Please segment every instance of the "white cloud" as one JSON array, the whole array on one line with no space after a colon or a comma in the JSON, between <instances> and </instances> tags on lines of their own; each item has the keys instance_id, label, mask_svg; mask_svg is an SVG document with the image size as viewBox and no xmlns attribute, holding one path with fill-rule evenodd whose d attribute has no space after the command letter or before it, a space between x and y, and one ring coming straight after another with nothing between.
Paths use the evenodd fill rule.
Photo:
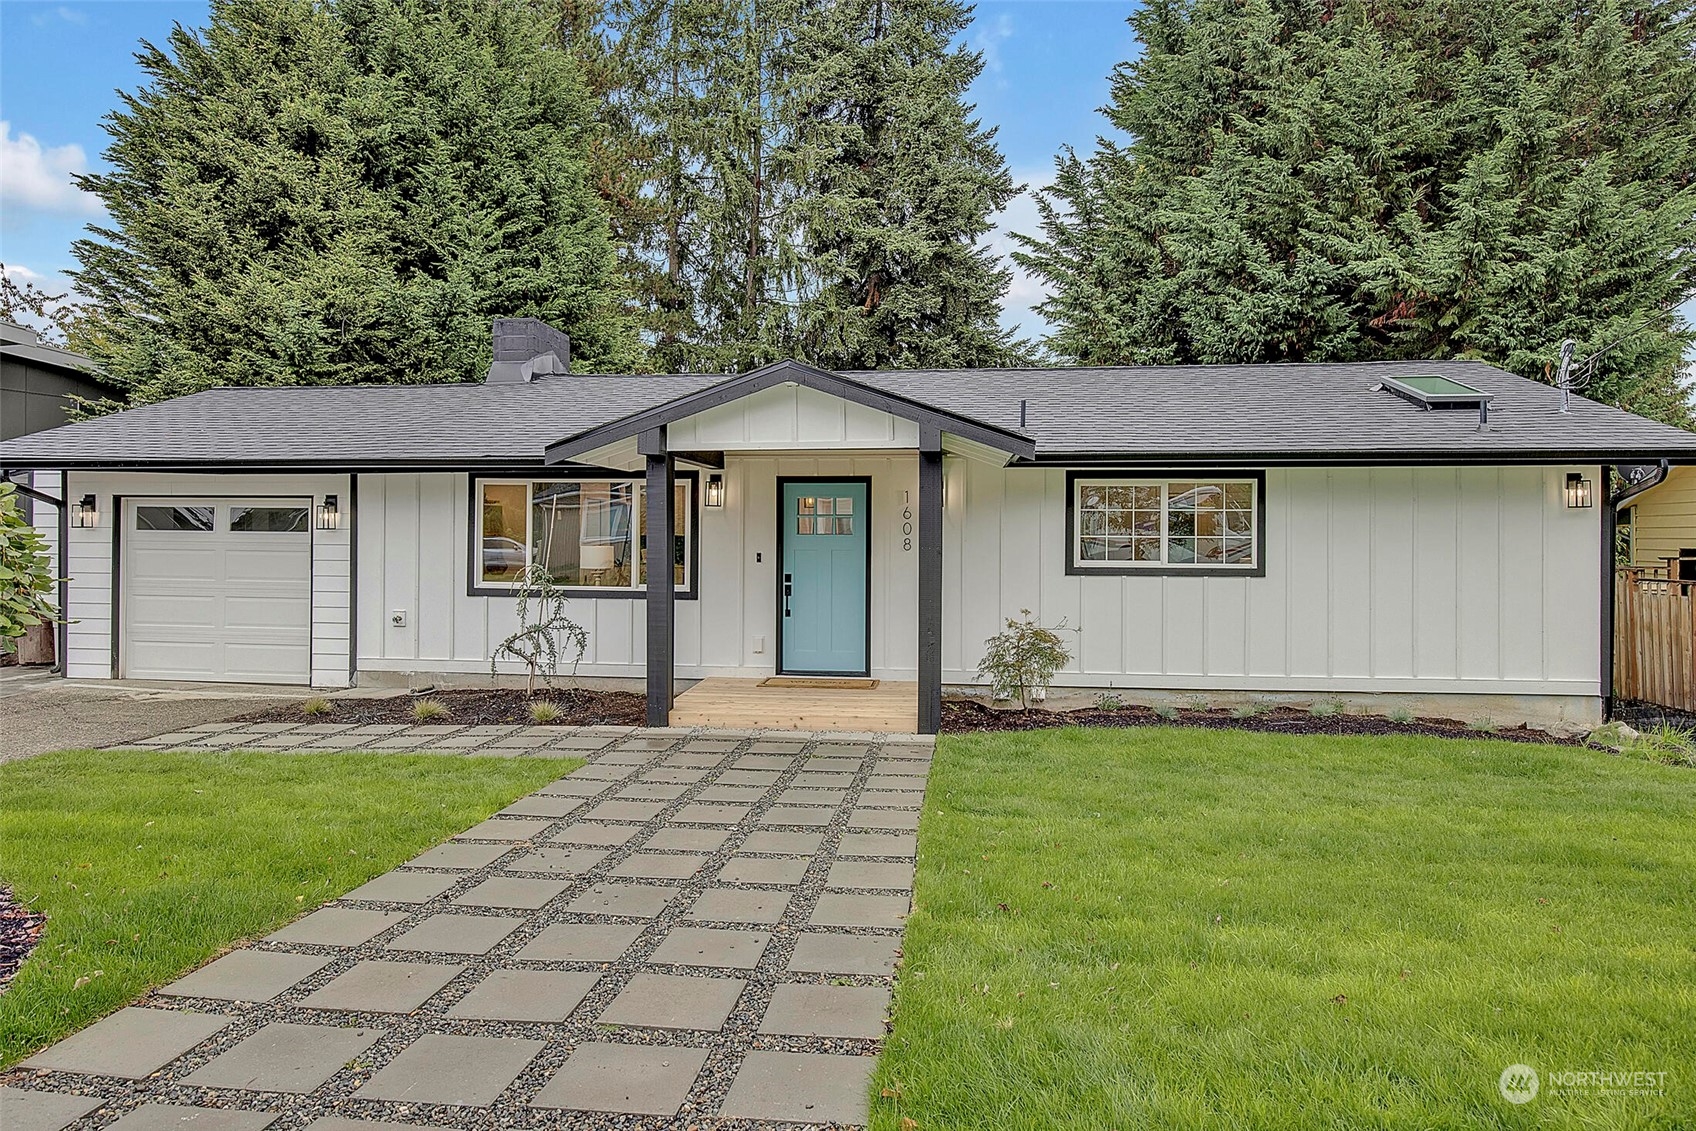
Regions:
<instances>
[{"instance_id":1,"label":"white cloud","mask_svg":"<svg viewBox=\"0 0 1696 1131\"><path fill-rule=\"evenodd\" d=\"M32 17L32 23L38 27L44 27L55 19L78 26L85 26L89 23L88 13L62 5L38 13Z\"/></svg>"},{"instance_id":2,"label":"white cloud","mask_svg":"<svg viewBox=\"0 0 1696 1131\"><path fill-rule=\"evenodd\" d=\"M1016 330L1022 337L1039 338L1049 330L1048 323L1033 309L1048 293L1046 283L1028 273L1012 260L1010 253L1020 247L1012 237L1013 232L1039 236L1041 230L1035 192L1051 183L1052 171L1045 168L1033 171L1014 172L1014 181L1026 185L1026 189L995 216L996 226L984 241L1013 273L1011 285L1002 302L1001 325Z\"/></svg>"},{"instance_id":3,"label":"white cloud","mask_svg":"<svg viewBox=\"0 0 1696 1131\"><path fill-rule=\"evenodd\" d=\"M87 156L78 144L44 148L34 135L20 132L14 139L9 121L0 120L0 204L8 208L27 208L52 212L98 215L103 209L97 197L78 188L71 179L72 174L87 172Z\"/></svg>"},{"instance_id":4,"label":"white cloud","mask_svg":"<svg viewBox=\"0 0 1696 1131\"><path fill-rule=\"evenodd\" d=\"M1001 44L1011 38L1014 32L1013 20L1009 13L1001 13L992 21L974 21L971 37L971 48L983 56L985 70L989 75L997 76L997 87L1004 89L1007 82L999 77L1003 71L1003 62L1000 51Z\"/></svg>"}]
</instances>

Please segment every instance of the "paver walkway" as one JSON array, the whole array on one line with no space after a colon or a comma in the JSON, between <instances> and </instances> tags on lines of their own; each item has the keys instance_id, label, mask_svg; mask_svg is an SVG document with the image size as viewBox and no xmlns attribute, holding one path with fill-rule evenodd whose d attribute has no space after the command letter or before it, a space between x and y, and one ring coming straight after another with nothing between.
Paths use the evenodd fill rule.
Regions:
<instances>
[{"instance_id":1,"label":"paver walkway","mask_svg":"<svg viewBox=\"0 0 1696 1131\"><path fill-rule=\"evenodd\" d=\"M249 948L235 951L30 1059L0 1096L5 1131L58 1131L62 1128L343 1131L385 1125L450 1128L754 1127L865 1122L869 1076L883 1035L903 922L910 906L917 824L932 749L929 741L639 731L605 738L588 765Z\"/></svg>"}]
</instances>

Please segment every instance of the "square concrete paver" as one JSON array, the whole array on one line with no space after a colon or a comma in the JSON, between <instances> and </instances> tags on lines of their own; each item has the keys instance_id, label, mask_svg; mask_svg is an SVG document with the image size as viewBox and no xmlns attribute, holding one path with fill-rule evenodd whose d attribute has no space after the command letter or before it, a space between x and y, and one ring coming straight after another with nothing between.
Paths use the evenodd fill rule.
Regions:
<instances>
[{"instance_id":1,"label":"square concrete paver","mask_svg":"<svg viewBox=\"0 0 1696 1131\"><path fill-rule=\"evenodd\" d=\"M222 1015L127 1007L23 1061L21 1066L135 1079L149 1075L229 1024L234 1019Z\"/></svg>"},{"instance_id":2,"label":"square concrete paver","mask_svg":"<svg viewBox=\"0 0 1696 1131\"><path fill-rule=\"evenodd\" d=\"M673 819L679 822L686 823L730 826L738 824L749 814L750 807L745 805L735 805L692 803L683 807Z\"/></svg>"},{"instance_id":3,"label":"square concrete paver","mask_svg":"<svg viewBox=\"0 0 1696 1131\"><path fill-rule=\"evenodd\" d=\"M509 872L535 872L568 875L580 874L593 868L609 855L609 850L592 848L542 847L534 850L506 865L505 870Z\"/></svg>"},{"instance_id":4,"label":"square concrete paver","mask_svg":"<svg viewBox=\"0 0 1696 1131\"><path fill-rule=\"evenodd\" d=\"M537 792L542 795L559 796L592 797L602 794L613 787L613 783L606 781L569 777L543 787Z\"/></svg>"},{"instance_id":5,"label":"square concrete paver","mask_svg":"<svg viewBox=\"0 0 1696 1131\"><path fill-rule=\"evenodd\" d=\"M795 885L801 881L811 863L810 859L801 857L777 858L748 857L739 855L731 859L721 870L718 877L719 881L727 883L777 885Z\"/></svg>"},{"instance_id":6,"label":"square concrete paver","mask_svg":"<svg viewBox=\"0 0 1696 1131\"><path fill-rule=\"evenodd\" d=\"M546 879L497 876L483 881L458 897L454 902L458 905L532 910L539 909L570 886L568 881Z\"/></svg>"},{"instance_id":7,"label":"square concrete paver","mask_svg":"<svg viewBox=\"0 0 1696 1131\"><path fill-rule=\"evenodd\" d=\"M798 788L822 788L846 790L853 782L853 774L824 771L802 771L792 779L791 786Z\"/></svg>"},{"instance_id":8,"label":"square concrete paver","mask_svg":"<svg viewBox=\"0 0 1696 1131\"><path fill-rule=\"evenodd\" d=\"M479 955L487 953L526 922L515 917L466 915L446 913L430 916L388 943L386 950Z\"/></svg>"},{"instance_id":9,"label":"square concrete paver","mask_svg":"<svg viewBox=\"0 0 1696 1131\"><path fill-rule=\"evenodd\" d=\"M710 853L720 848L731 834L727 830L712 828L689 828L667 827L661 829L646 841L644 847L649 849L660 850Z\"/></svg>"},{"instance_id":10,"label":"square concrete paver","mask_svg":"<svg viewBox=\"0 0 1696 1131\"><path fill-rule=\"evenodd\" d=\"M639 777L640 781L682 784L686 785L698 782L706 777L706 770L697 768L661 766L643 771Z\"/></svg>"},{"instance_id":11,"label":"square concrete paver","mask_svg":"<svg viewBox=\"0 0 1696 1131\"><path fill-rule=\"evenodd\" d=\"M880 790L868 790L860 795L859 804L863 806L918 810L922 806L923 795L915 792Z\"/></svg>"},{"instance_id":12,"label":"square concrete paver","mask_svg":"<svg viewBox=\"0 0 1696 1131\"><path fill-rule=\"evenodd\" d=\"M649 885L604 883L595 885L568 904L566 910L580 914L588 914L650 918L656 917L677 894L677 890Z\"/></svg>"},{"instance_id":13,"label":"square concrete paver","mask_svg":"<svg viewBox=\"0 0 1696 1131\"><path fill-rule=\"evenodd\" d=\"M374 960L366 960L359 963L304 999L300 1005L307 1008L390 1013L407 1013L417 1008L446 985L464 969L461 965Z\"/></svg>"},{"instance_id":14,"label":"square concrete paver","mask_svg":"<svg viewBox=\"0 0 1696 1131\"><path fill-rule=\"evenodd\" d=\"M826 883L827 888L846 889L874 889L911 890L914 878L914 865L906 862L836 860L830 867Z\"/></svg>"},{"instance_id":15,"label":"square concrete paver","mask_svg":"<svg viewBox=\"0 0 1696 1131\"><path fill-rule=\"evenodd\" d=\"M818 851L822 843L822 834L815 832L793 832L758 830L749 835L743 842L739 851L745 853L810 856Z\"/></svg>"},{"instance_id":16,"label":"square concrete paver","mask_svg":"<svg viewBox=\"0 0 1696 1131\"><path fill-rule=\"evenodd\" d=\"M777 797L778 804L787 805L818 806L837 806L845 800L847 795L846 790L817 788L790 788Z\"/></svg>"},{"instance_id":17,"label":"square concrete paver","mask_svg":"<svg viewBox=\"0 0 1696 1131\"><path fill-rule=\"evenodd\" d=\"M702 802L721 803L731 803L747 805L761 800L766 792L765 788L754 786L739 786L713 785L702 789L696 799Z\"/></svg>"},{"instance_id":18,"label":"square concrete paver","mask_svg":"<svg viewBox=\"0 0 1696 1131\"><path fill-rule=\"evenodd\" d=\"M723 1118L862 1125L868 1118L868 1088L876 1058L827 1054L750 1051L737 1074L719 1112Z\"/></svg>"},{"instance_id":19,"label":"square concrete paver","mask_svg":"<svg viewBox=\"0 0 1696 1131\"><path fill-rule=\"evenodd\" d=\"M484 1106L492 1104L545 1047L544 1041L506 1037L455 1036L427 1034L410 1045L353 1094L358 1098L464 1106Z\"/></svg>"},{"instance_id":20,"label":"square concrete paver","mask_svg":"<svg viewBox=\"0 0 1696 1131\"><path fill-rule=\"evenodd\" d=\"M635 853L610 871L611 876L668 879L685 879L695 874L705 860L705 856L688 854Z\"/></svg>"},{"instance_id":21,"label":"square concrete paver","mask_svg":"<svg viewBox=\"0 0 1696 1131\"><path fill-rule=\"evenodd\" d=\"M669 801L679 797L689 789L688 785L650 782L636 782L624 785L617 793L616 800Z\"/></svg>"},{"instance_id":22,"label":"square concrete paver","mask_svg":"<svg viewBox=\"0 0 1696 1131\"><path fill-rule=\"evenodd\" d=\"M520 799L500 811L498 815L507 816L562 817L581 807L585 803L583 799L559 795L534 794Z\"/></svg>"},{"instance_id":23,"label":"square concrete paver","mask_svg":"<svg viewBox=\"0 0 1696 1131\"><path fill-rule=\"evenodd\" d=\"M107 1127L119 1131L260 1131L278 1119L278 1114L227 1108L206 1108L169 1104L145 1104Z\"/></svg>"},{"instance_id":24,"label":"square concrete paver","mask_svg":"<svg viewBox=\"0 0 1696 1131\"><path fill-rule=\"evenodd\" d=\"M600 980L598 973L496 969L447 1012L450 1017L521 1022L562 1022Z\"/></svg>"},{"instance_id":25,"label":"square concrete paver","mask_svg":"<svg viewBox=\"0 0 1696 1131\"><path fill-rule=\"evenodd\" d=\"M668 1117L677 1115L709 1053L705 1049L596 1043L582 1043L571 1053L570 1057L530 1103L535 1107Z\"/></svg>"},{"instance_id":26,"label":"square concrete paver","mask_svg":"<svg viewBox=\"0 0 1696 1131\"><path fill-rule=\"evenodd\" d=\"M891 774L875 773L868 778L866 784L868 790L883 791L908 791L922 794L925 788L924 776L900 776Z\"/></svg>"},{"instance_id":27,"label":"square concrete paver","mask_svg":"<svg viewBox=\"0 0 1696 1131\"><path fill-rule=\"evenodd\" d=\"M848 825L850 829L878 829L908 831L917 830L919 815L918 810L855 809L850 816Z\"/></svg>"},{"instance_id":28,"label":"square concrete paver","mask_svg":"<svg viewBox=\"0 0 1696 1131\"><path fill-rule=\"evenodd\" d=\"M456 840L473 840L515 842L532 839L544 833L555 822L540 818L496 818L492 817L456 836Z\"/></svg>"},{"instance_id":29,"label":"square concrete paver","mask_svg":"<svg viewBox=\"0 0 1696 1131\"><path fill-rule=\"evenodd\" d=\"M647 928L641 924L560 923L547 926L538 937L519 950L518 959L524 961L610 962L618 960Z\"/></svg>"},{"instance_id":30,"label":"square concrete paver","mask_svg":"<svg viewBox=\"0 0 1696 1131\"><path fill-rule=\"evenodd\" d=\"M659 964L736 969L753 969L758 963L771 937L769 933L763 932L684 927L673 928L650 957L650 963Z\"/></svg>"},{"instance_id":31,"label":"square concrete paver","mask_svg":"<svg viewBox=\"0 0 1696 1131\"><path fill-rule=\"evenodd\" d=\"M709 888L700 895L686 917L695 921L774 924L780 921L791 897L791 891L746 890L727 888Z\"/></svg>"},{"instance_id":32,"label":"square concrete paver","mask_svg":"<svg viewBox=\"0 0 1696 1131\"><path fill-rule=\"evenodd\" d=\"M644 764L653 758L653 752L644 750L638 750L620 746L607 751L596 760L602 764L611 765L632 766Z\"/></svg>"},{"instance_id":33,"label":"square concrete paver","mask_svg":"<svg viewBox=\"0 0 1696 1131\"><path fill-rule=\"evenodd\" d=\"M573 776L581 780L617 781L629 775L632 767L605 762L604 760L585 765L574 772Z\"/></svg>"},{"instance_id":34,"label":"square concrete paver","mask_svg":"<svg viewBox=\"0 0 1696 1131\"><path fill-rule=\"evenodd\" d=\"M690 977L638 972L597 1019L599 1024L683 1030L717 1031L722 1027L739 998L746 983L741 979L710 977Z\"/></svg>"},{"instance_id":35,"label":"square concrete paver","mask_svg":"<svg viewBox=\"0 0 1696 1131\"><path fill-rule=\"evenodd\" d=\"M394 871L377 877L341 896L345 900L411 904L423 903L439 895L459 882L462 877L452 874Z\"/></svg>"},{"instance_id":36,"label":"square concrete paver","mask_svg":"<svg viewBox=\"0 0 1696 1131\"><path fill-rule=\"evenodd\" d=\"M250 1002L266 1002L335 960L328 957L255 950L236 950L157 991L166 996L197 997Z\"/></svg>"},{"instance_id":37,"label":"square concrete paver","mask_svg":"<svg viewBox=\"0 0 1696 1131\"><path fill-rule=\"evenodd\" d=\"M861 856L891 858L913 858L916 854L916 833L858 833L849 831L843 834L838 846L837 856Z\"/></svg>"},{"instance_id":38,"label":"square concrete paver","mask_svg":"<svg viewBox=\"0 0 1696 1131\"><path fill-rule=\"evenodd\" d=\"M611 800L602 802L583 814L586 818L601 821L646 822L657 816L666 807L662 801L631 801Z\"/></svg>"},{"instance_id":39,"label":"square concrete paver","mask_svg":"<svg viewBox=\"0 0 1696 1131\"><path fill-rule=\"evenodd\" d=\"M184 1084L302 1094L311 1092L376 1043L384 1034L384 1030L371 1028L345 1028L272 1022L184 1078Z\"/></svg>"},{"instance_id":40,"label":"square concrete paver","mask_svg":"<svg viewBox=\"0 0 1696 1131\"><path fill-rule=\"evenodd\" d=\"M781 775L777 770L756 770L730 769L722 772L716 780L717 784L739 786L754 786L765 787L774 784Z\"/></svg>"},{"instance_id":41,"label":"square concrete paver","mask_svg":"<svg viewBox=\"0 0 1696 1131\"><path fill-rule=\"evenodd\" d=\"M473 870L486 866L512 850L509 843L488 844L449 842L430 849L407 862L403 867L454 870Z\"/></svg>"},{"instance_id":42,"label":"square concrete paver","mask_svg":"<svg viewBox=\"0 0 1696 1131\"><path fill-rule=\"evenodd\" d=\"M826 932L808 932L799 935L788 968L792 972L851 975L892 975L897 965L901 940L897 937Z\"/></svg>"},{"instance_id":43,"label":"square concrete paver","mask_svg":"<svg viewBox=\"0 0 1696 1131\"><path fill-rule=\"evenodd\" d=\"M609 825L577 824L569 827L551 839L551 843L604 847L622 846L642 830L636 825Z\"/></svg>"},{"instance_id":44,"label":"square concrete paver","mask_svg":"<svg viewBox=\"0 0 1696 1131\"><path fill-rule=\"evenodd\" d=\"M910 910L910 897L906 895L867 895L826 892L818 900L810 921L814 926L901 928Z\"/></svg>"},{"instance_id":45,"label":"square concrete paver","mask_svg":"<svg viewBox=\"0 0 1696 1131\"><path fill-rule=\"evenodd\" d=\"M794 759L783 755L761 754L749 754L743 756L732 763L733 768L741 770L774 770L781 771L788 768Z\"/></svg>"},{"instance_id":46,"label":"square concrete paver","mask_svg":"<svg viewBox=\"0 0 1696 1131\"><path fill-rule=\"evenodd\" d=\"M0 1126L7 1131L59 1131L72 1122L101 1105L104 1101L100 1099L13 1087L0 1087Z\"/></svg>"},{"instance_id":47,"label":"square concrete paver","mask_svg":"<svg viewBox=\"0 0 1696 1131\"><path fill-rule=\"evenodd\" d=\"M890 990L881 986L849 986L780 984L776 988L760 1028L762 1033L792 1036L881 1039L884 1035L890 1000Z\"/></svg>"},{"instance_id":48,"label":"square concrete paver","mask_svg":"<svg viewBox=\"0 0 1696 1131\"><path fill-rule=\"evenodd\" d=\"M828 825L836 815L836 810L832 808L814 807L774 806L760 818L761 825L784 826L821 826Z\"/></svg>"}]
</instances>

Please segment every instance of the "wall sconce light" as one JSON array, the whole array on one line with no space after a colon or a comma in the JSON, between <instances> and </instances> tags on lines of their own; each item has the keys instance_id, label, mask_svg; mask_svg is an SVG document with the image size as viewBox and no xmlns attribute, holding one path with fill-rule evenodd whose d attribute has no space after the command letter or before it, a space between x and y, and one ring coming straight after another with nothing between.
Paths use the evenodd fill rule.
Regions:
<instances>
[{"instance_id":1,"label":"wall sconce light","mask_svg":"<svg viewBox=\"0 0 1696 1131\"><path fill-rule=\"evenodd\" d=\"M725 486L723 474L717 473L709 473L706 480L704 491L704 506L712 508L723 508L725 500Z\"/></svg>"},{"instance_id":2,"label":"wall sconce light","mask_svg":"<svg viewBox=\"0 0 1696 1131\"><path fill-rule=\"evenodd\" d=\"M91 493L83 495L80 500L72 504L72 521L74 526L80 528L93 528L97 526L98 516L96 495Z\"/></svg>"},{"instance_id":3,"label":"wall sconce light","mask_svg":"<svg viewBox=\"0 0 1696 1131\"><path fill-rule=\"evenodd\" d=\"M1568 473L1565 480L1565 501L1568 508L1579 509L1592 507L1592 481L1583 478L1580 473Z\"/></svg>"},{"instance_id":4,"label":"wall sconce light","mask_svg":"<svg viewBox=\"0 0 1696 1131\"><path fill-rule=\"evenodd\" d=\"M339 512L337 498L334 494L327 494L324 498L323 502L316 507L316 527L321 530L332 531L339 528Z\"/></svg>"}]
</instances>

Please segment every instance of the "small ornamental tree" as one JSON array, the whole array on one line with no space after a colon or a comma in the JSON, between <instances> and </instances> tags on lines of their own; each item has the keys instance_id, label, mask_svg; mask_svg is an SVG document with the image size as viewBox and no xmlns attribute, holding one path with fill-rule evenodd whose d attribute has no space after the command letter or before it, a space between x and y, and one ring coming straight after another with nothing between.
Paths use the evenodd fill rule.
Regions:
<instances>
[{"instance_id":1,"label":"small ornamental tree","mask_svg":"<svg viewBox=\"0 0 1696 1131\"><path fill-rule=\"evenodd\" d=\"M0 481L0 651L16 651L16 641L31 627L57 619L48 598L55 581L49 566L44 538L25 518L19 505L14 483Z\"/></svg>"},{"instance_id":2,"label":"small ornamental tree","mask_svg":"<svg viewBox=\"0 0 1696 1131\"><path fill-rule=\"evenodd\" d=\"M1071 654L1059 632L1066 628L1064 620L1054 629L1045 628L1034 621L1030 609L1021 609L1021 619L1009 618L1003 631L991 636L986 642L986 651L978 667L978 676L990 679L995 697L1018 698L1021 710L1029 710L1031 689L1047 686L1056 672L1071 660Z\"/></svg>"},{"instance_id":3,"label":"small ornamental tree","mask_svg":"<svg viewBox=\"0 0 1696 1131\"><path fill-rule=\"evenodd\" d=\"M521 570L517 580L517 609L520 628L494 649L491 659L491 675L496 674L498 661L503 655L524 663L528 672L526 695L533 697L538 676L550 687L559 667L562 650L571 649L570 672L572 679L586 651L588 640L587 630L569 618L565 611L566 597L545 567L532 563Z\"/></svg>"}]
</instances>

